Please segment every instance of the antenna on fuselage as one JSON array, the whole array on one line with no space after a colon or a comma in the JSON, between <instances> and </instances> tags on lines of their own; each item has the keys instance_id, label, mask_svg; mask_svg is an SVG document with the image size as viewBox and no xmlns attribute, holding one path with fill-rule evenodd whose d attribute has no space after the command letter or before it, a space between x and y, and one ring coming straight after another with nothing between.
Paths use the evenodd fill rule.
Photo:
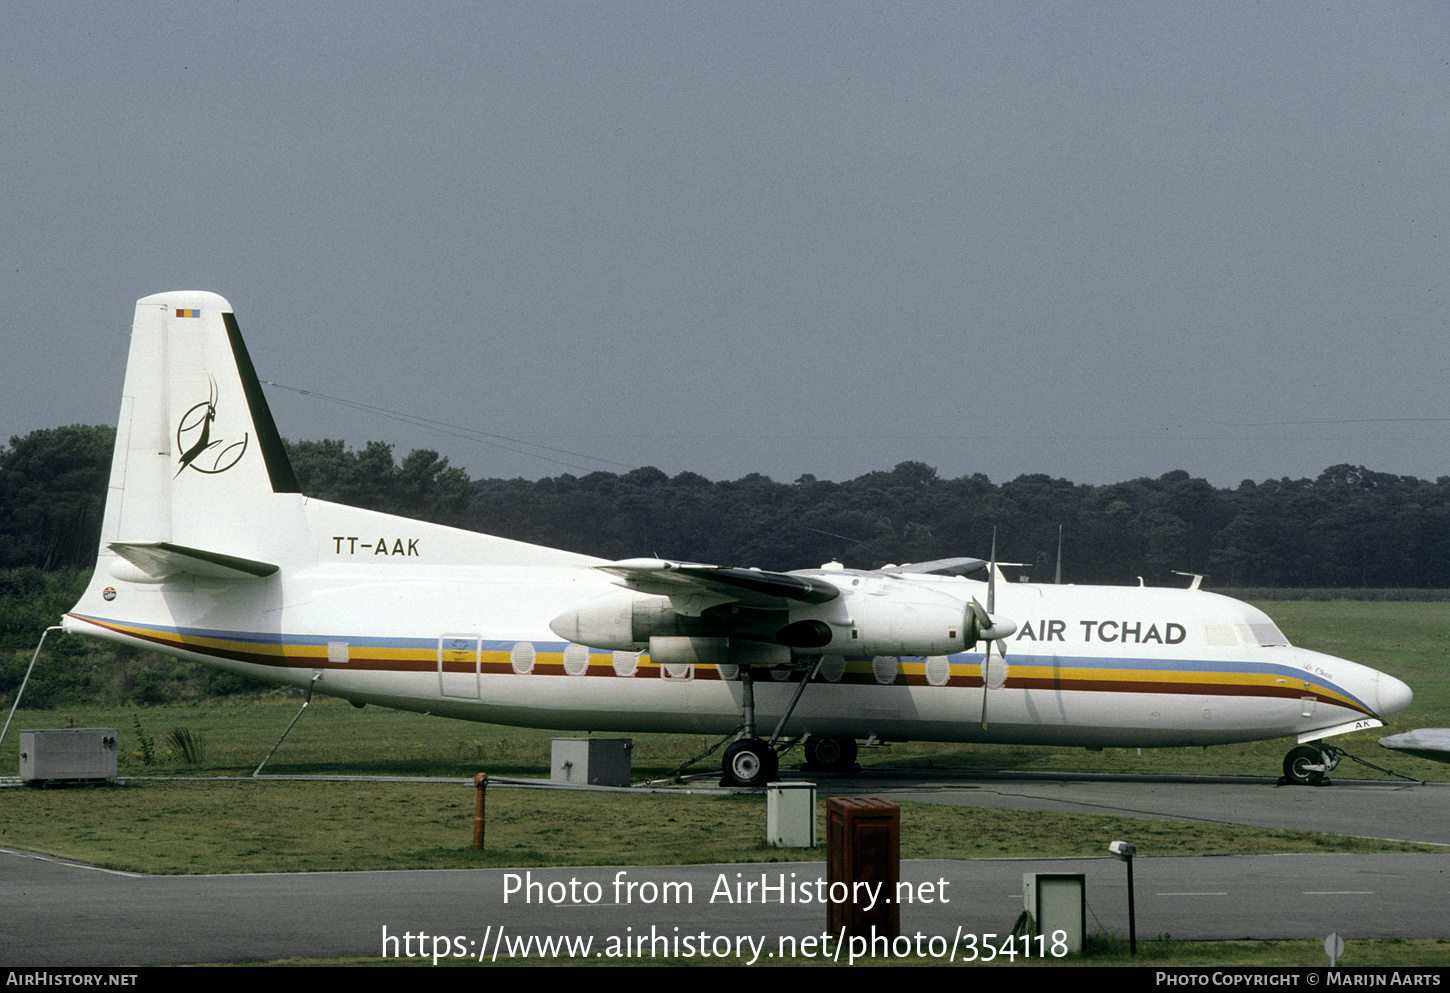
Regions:
<instances>
[{"instance_id":1,"label":"antenna on fuselage","mask_svg":"<svg viewBox=\"0 0 1450 993\"><path fill-rule=\"evenodd\" d=\"M1191 577L1192 581L1189 587L1190 590L1199 590L1205 575L1174 570L1173 574L1182 576Z\"/></svg>"}]
</instances>

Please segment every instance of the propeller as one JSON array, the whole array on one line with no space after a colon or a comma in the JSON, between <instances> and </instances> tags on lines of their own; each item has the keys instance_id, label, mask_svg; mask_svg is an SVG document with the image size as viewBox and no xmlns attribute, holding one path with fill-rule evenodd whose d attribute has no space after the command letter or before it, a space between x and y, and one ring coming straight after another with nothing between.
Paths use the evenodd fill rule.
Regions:
<instances>
[{"instance_id":1,"label":"propeller","mask_svg":"<svg viewBox=\"0 0 1450 993\"><path fill-rule=\"evenodd\" d=\"M987 695L989 690L1002 688L1008 676L1006 638L1017 630L1017 625L1009 619L994 617L997 567L996 558L996 533L994 528L989 575L986 610L973 596L964 612L964 631L970 634L969 647L974 647L979 640L986 641L982 670L984 685L981 723L984 730L987 726ZM992 649L993 641L997 646L999 661L994 665Z\"/></svg>"},{"instance_id":2,"label":"propeller","mask_svg":"<svg viewBox=\"0 0 1450 993\"><path fill-rule=\"evenodd\" d=\"M964 611L963 629L966 633L965 644L968 649L974 648L979 641L997 641L1001 652L1005 655L1005 639L1017 631L1017 625L1009 619L995 617L973 597L968 602ZM989 604L992 599L989 594Z\"/></svg>"}]
</instances>

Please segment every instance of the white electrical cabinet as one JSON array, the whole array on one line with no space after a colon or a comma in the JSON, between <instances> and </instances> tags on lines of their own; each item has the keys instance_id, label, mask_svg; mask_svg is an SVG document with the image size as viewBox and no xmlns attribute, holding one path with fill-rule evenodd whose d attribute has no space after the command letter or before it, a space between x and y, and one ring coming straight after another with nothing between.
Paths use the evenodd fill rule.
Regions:
<instances>
[{"instance_id":1,"label":"white electrical cabinet","mask_svg":"<svg viewBox=\"0 0 1450 993\"><path fill-rule=\"evenodd\" d=\"M631 781L631 763L632 739L584 738L553 738L551 742L551 781L558 783L628 787Z\"/></svg>"},{"instance_id":2,"label":"white electrical cabinet","mask_svg":"<svg viewBox=\"0 0 1450 993\"><path fill-rule=\"evenodd\" d=\"M1068 954L1081 953L1085 938L1085 875L1078 874L1023 873L1024 909L1033 916L1036 934L1050 937L1057 931L1065 931Z\"/></svg>"},{"instance_id":3,"label":"white electrical cabinet","mask_svg":"<svg viewBox=\"0 0 1450 993\"><path fill-rule=\"evenodd\" d=\"M789 847L812 848L816 846L816 788L813 782L772 782L767 785L767 840L772 846L782 848Z\"/></svg>"},{"instance_id":4,"label":"white electrical cabinet","mask_svg":"<svg viewBox=\"0 0 1450 993\"><path fill-rule=\"evenodd\" d=\"M117 777L118 733L116 729L73 728L68 729L24 730L20 731L20 777L24 782L46 781L98 781Z\"/></svg>"}]
</instances>

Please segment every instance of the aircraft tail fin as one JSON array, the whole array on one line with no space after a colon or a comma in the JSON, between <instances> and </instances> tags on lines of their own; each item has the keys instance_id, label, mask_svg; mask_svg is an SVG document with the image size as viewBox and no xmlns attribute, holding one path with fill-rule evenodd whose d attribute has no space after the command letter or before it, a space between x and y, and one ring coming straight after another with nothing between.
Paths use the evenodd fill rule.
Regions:
<instances>
[{"instance_id":1,"label":"aircraft tail fin","mask_svg":"<svg viewBox=\"0 0 1450 993\"><path fill-rule=\"evenodd\" d=\"M261 529L241 523L256 516L246 511L269 494L300 491L228 301L214 293L172 292L145 297L137 302L102 536L102 555L110 545L170 543L195 548L216 547L219 531L226 531L228 553L269 559Z\"/></svg>"},{"instance_id":2,"label":"aircraft tail fin","mask_svg":"<svg viewBox=\"0 0 1450 993\"><path fill-rule=\"evenodd\" d=\"M220 580L264 585L281 572L329 564L341 566L467 565L588 566L600 561L588 556L306 498L301 491L231 309L225 298L209 292L167 292L137 301L97 565L90 587L71 615L131 617L142 600L157 617L183 611L179 600L152 603L144 592L181 591L184 584Z\"/></svg>"}]
</instances>

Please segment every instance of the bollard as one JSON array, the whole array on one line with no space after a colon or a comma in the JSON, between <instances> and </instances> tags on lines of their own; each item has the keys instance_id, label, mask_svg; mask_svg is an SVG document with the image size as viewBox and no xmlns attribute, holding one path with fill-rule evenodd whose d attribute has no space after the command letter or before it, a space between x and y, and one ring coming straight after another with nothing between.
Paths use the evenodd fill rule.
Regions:
<instances>
[{"instance_id":1,"label":"bollard","mask_svg":"<svg viewBox=\"0 0 1450 993\"><path fill-rule=\"evenodd\" d=\"M485 827L485 798L487 782L487 773L479 773L475 778L474 783L477 790L473 840L473 849L481 851L484 847Z\"/></svg>"}]
</instances>

